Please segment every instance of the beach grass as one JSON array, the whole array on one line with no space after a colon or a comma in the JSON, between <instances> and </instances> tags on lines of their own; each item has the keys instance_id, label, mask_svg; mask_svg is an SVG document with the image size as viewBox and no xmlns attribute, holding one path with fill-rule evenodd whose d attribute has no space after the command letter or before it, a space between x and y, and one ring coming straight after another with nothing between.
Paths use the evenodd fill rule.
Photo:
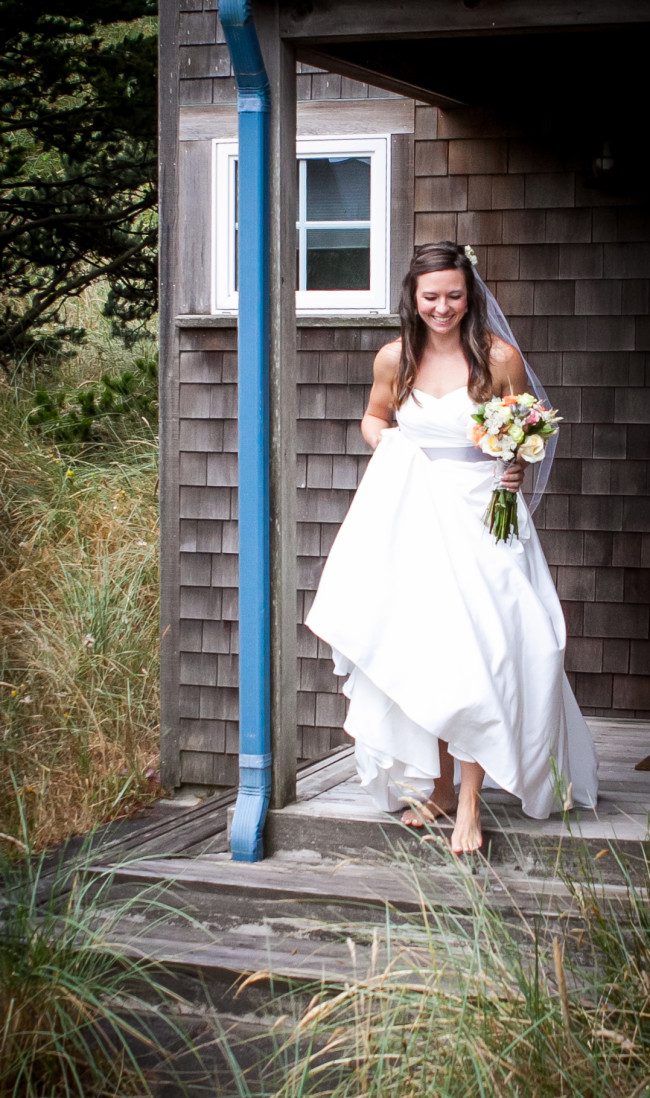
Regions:
<instances>
[{"instance_id":1,"label":"beach grass","mask_svg":"<svg viewBox=\"0 0 650 1098\"><path fill-rule=\"evenodd\" d=\"M603 889L596 861L586 852L581 872L555 867L567 890L568 903L523 910L520 901L483 857L476 855L470 865L459 862L433 830L418 850L394 851L389 865L398 865L406 883L420 895L420 910L407 917L388 910L385 927L369 924L363 954L358 925L337 930L348 943L355 976L340 986L315 986L313 997L276 1051L274 1098L388 1098L565 1098L647 1098L650 1093L650 914L647 871L645 884L633 883L614 844L607 855L620 861L623 883L614 896ZM453 902L440 897L441 873L456 897ZM285 996L285 1019L293 1014L291 995Z\"/></svg>"},{"instance_id":2,"label":"beach grass","mask_svg":"<svg viewBox=\"0 0 650 1098\"><path fill-rule=\"evenodd\" d=\"M23 378L0 388L0 770L0 832L13 835L18 824L13 782L22 794L35 849L40 849L130 810L155 796L159 754L157 441L155 422L117 424L100 444L66 450L28 424L35 380ZM100 322L76 357L58 364L52 384L82 387L95 381L103 371L126 368L135 353L116 344ZM97 300L90 295L85 305L86 313L96 312Z\"/></svg>"}]
</instances>

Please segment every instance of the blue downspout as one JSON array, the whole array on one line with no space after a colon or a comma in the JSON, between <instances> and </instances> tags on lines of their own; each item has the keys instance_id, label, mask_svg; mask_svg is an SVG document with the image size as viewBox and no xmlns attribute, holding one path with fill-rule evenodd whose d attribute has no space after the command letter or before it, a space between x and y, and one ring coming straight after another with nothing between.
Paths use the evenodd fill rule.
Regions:
<instances>
[{"instance_id":1,"label":"blue downspout","mask_svg":"<svg viewBox=\"0 0 650 1098\"><path fill-rule=\"evenodd\" d=\"M239 720L240 730L239 785L232 826L231 851L233 860L256 861L263 858L262 832L271 794L270 678L270 540L268 350L269 346L268 189L269 84L251 14L251 0L220 0L219 15L230 53L238 92L239 158L238 268L239 274L238 368L239 533Z\"/></svg>"}]
</instances>

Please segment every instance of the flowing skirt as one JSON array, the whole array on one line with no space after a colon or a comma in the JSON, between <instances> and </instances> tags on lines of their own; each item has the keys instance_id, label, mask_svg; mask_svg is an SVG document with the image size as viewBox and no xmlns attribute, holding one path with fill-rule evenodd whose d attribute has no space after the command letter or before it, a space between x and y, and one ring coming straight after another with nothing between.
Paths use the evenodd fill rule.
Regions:
<instances>
[{"instance_id":1,"label":"flowing skirt","mask_svg":"<svg viewBox=\"0 0 650 1098\"><path fill-rule=\"evenodd\" d=\"M518 494L519 539L497 544L481 520L492 489L492 463L428 457L397 428L384 431L328 557L306 625L331 646L335 674L347 676L342 690L350 701L344 728L353 738L361 783L379 807L393 812L412 797L427 798L440 771L438 741L445 740L456 761L477 761L486 771L485 783L518 796L526 815L540 819L573 803L594 807L597 795L597 763L592 739L564 671L565 624L559 600L535 529L522 495Z\"/></svg>"}]
</instances>

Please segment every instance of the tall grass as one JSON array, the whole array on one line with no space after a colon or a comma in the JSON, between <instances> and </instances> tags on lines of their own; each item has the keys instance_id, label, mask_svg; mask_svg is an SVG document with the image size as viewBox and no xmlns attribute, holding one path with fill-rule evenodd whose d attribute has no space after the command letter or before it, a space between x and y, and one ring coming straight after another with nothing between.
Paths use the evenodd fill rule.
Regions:
<instances>
[{"instance_id":1,"label":"tall grass","mask_svg":"<svg viewBox=\"0 0 650 1098\"><path fill-rule=\"evenodd\" d=\"M646 1098L650 1093L650 913L647 888L631 884L612 900L601 887L592 866L578 882L573 874L564 877L573 899L570 910L552 915L526 914L506 886L499 883L498 870L479 860L474 872L458 865L444 843L432 834L417 854L401 854L403 878L419 890L421 909L406 925L389 920L385 932L378 926L367 936L370 949L359 959L355 977L338 990L323 987L315 995L279 1053L274 1098L358 1098L494 1098L613 1098ZM457 896L455 905L440 899L440 874L447 876ZM359 952L358 941L347 939L353 960ZM503 902L493 903L495 885ZM430 885L435 874L438 884L435 896Z\"/></svg>"},{"instance_id":2,"label":"tall grass","mask_svg":"<svg viewBox=\"0 0 650 1098\"><path fill-rule=\"evenodd\" d=\"M136 437L124 438L91 453L66 454L26 424L32 404L30 390L6 387L0 390L0 719L0 831L13 834L17 825L11 775L23 793L32 836L37 848L85 830L151 796L151 775L158 765L158 579L157 552L157 442L151 425L143 421ZM102 369L128 365L129 356L99 328L76 358L62 364L68 384L94 380ZM92 296L85 304L88 312L97 308Z\"/></svg>"},{"instance_id":3,"label":"tall grass","mask_svg":"<svg viewBox=\"0 0 650 1098\"><path fill-rule=\"evenodd\" d=\"M177 1020L192 1014L193 1005L179 993L170 990L164 969L116 948L111 939L136 906L139 920L146 920L154 933L158 921L176 915L161 890L143 889L136 897L123 899L113 897L113 875L107 872L99 883L60 866L47 893L43 888L44 856L33 856L22 796L18 794L21 857L11 860L0 854L0 1095L5 1098L143 1098L157 1093L162 1080L175 1096L193 1093L187 1082L209 1078L203 1062L204 1044L194 1045L189 1027Z\"/></svg>"}]
</instances>

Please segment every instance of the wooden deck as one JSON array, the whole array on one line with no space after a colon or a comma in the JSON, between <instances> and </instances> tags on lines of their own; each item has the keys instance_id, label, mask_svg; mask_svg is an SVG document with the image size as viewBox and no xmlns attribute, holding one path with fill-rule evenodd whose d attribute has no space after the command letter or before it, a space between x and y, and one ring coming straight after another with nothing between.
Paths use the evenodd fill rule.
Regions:
<instances>
[{"instance_id":1,"label":"wooden deck","mask_svg":"<svg viewBox=\"0 0 650 1098\"><path fill-rule=\"evenodd\" d=\"M619 904L625 918L630 878L641 891L647 890L648 818L650 807L650 771L634 768L648 754L650 723L590 720L600 759L601 794L597 811L577 810L539 822L524 816L513 798L491 791L485 795L487 857L473 867L454 864L432 847L416 869L401 856L450 826L415 832L401 825L398 814L379 813L359 786L351 747L306 768L299 779L297 803L270 812L266 831L267 857L256 864L233 862L226 847L226 819L234 810L223 799L180 813L176 824L156 825L129 849L104 851L86 871L99 879L110 877L112 895L137 899L132 913L111 931L111 941L123 949L170 967L185 981L198 971L225 1008L235 1010L234 988L239 977L264 970L276 982L310 982L321 977L339 986L371 962L374 934L383 943L387 904L397 932L404 919L409 947L427 949L414 933L412 920L421 911L423 887L429 903L471 913L467 882L467 868L488 903L507 917L542 916L545 935L564 933L583 916L567 871L576 866L575 881L585 880L611 905ZM139 896L151 896L153 888L180 914L152 921L139 915ZM346 937L355 942L355 956L351 959Z\"/></svg>"},{"instance_id":2,"label":"wooden deck","mask_svg":"<svg viewBox=\"0 0 650 1098\"><path fill-rule=\"evenodd\" d=\"M524 814L516 797L500 791L487 789L482 793L486 825L521 830L522 825L532 835L579 835L607 840L633 839L642 840L647 836L650 807L650 770L634 769L650 752L650 723L594 719L588 721L596 744L599 761L599 801L595 811L579 808L567 813L566 820L559 814L545 820L534 820ZM341 819L385 822L398 817L400 813L387 813L377 809L359 784L353 757L353 748L349 748L324 771L302 781L296 803L275 814L276 818L282 815L298 818Z\"/></svg>"},{"instance_id":3,"label":"wooden deck","mask_svg":"<svg viewBox=\"0 0 650 1098\"><path fill-rule=\"evenodd\" d=\"M270 812L265 837L267 858L253 864L232 861L227 847L227 823L233 812L234 794L210 799L198 807L168 810L132 836L115 836L80 867L108 900L105 934L112 947L160 966L171 986L197 1005L197 1025L208 1003L236 1049L235 1060L262 1074L273 1049L269 1027L286 1025L286 1000L276 998L278 991L291 990L293 1009L306 1009L323 979L332 994L355 980L383 970L398 955L414 979L431 964L430 939L436 919L426 916L425 910L441 912L447 938L484 903L512 926L514 935L533 925L547 947L558 936L578 954L584 920L583 889L591 905L599 897L617 920L630 918L630 879L641 894L648 887L648 813L650 809L650 771L634 768L650 751L650 723L590 720L600 759L601 796L596 812L581 809L540 822L525 817L512 797L486 792L484 814L488 856L475 862L452 859L433 838L446 827L414 832L400 823L398 814L379 813L358 784L352 746L305 768L299 776L297 803ZM459 956L473 947L462 934L451 943ZM219 1077L231 1069L215 1050ZM122 914L116 919L111 907L114 900ZM408 850L421 852L420 858L408 859ZM225 1081L221 1093L235 1093Z\"/></svg>"},{"instance_id":4,"label":"wooden deck","mask_svg":"<svg viewBox=\"0 0 650 1098\"><path fill-rule=\"evenodd\" d=\"M610 842L637 859L648 836L650 805L650 771L634 768L650 754L650 722L591 718L588 722L595 740L599 761L599 800L595 810L579 808L538 821L525 815L515 797L495 790L484 790L483 821L488 857L499 863L518 863L525 871L544 874L547 870L544 864L560 844L591 850L594 856ZM379 811L360 786L354 765L353 748L348 748L324 770L309 776L300 784L296 803L270 813L267 828L268 852L295 849L329 855L371 857L372 850L388 850L394 842L410 841L398 813ZM453 824L442 822L433 829L448 835ZM419 841L423 832L415 831L412 841Z\"/></svg>"},{"instance_id":5,"label":"wooden deck","mask_svg":"<svg viewBox=\"0 0 650 1098\"><path fill-rule=\"evenodd\" d=\"M650 722L589 718L599 758L599 801L595 811L581 808L540 821L525 816L515 798L497 791L485 790L483 814L485 832L497 862L517 862L517 854L523 854L521 869L543 870L542 864L529 856L530 849L541 843L549 849L560 841L582 840L598 853L608 842L621 845L638 856L649 837L650 807L650 769L636 769L650 755ZM358 782L351 745L299 770L296 803L269 812L265 835L267 862L271 856L284 853L307 864L326 858L344 856L359 863L374 862L377 851L386 851L394 841L419 842L423 832L408 830L399 822L399 814L378 811ZM65 864L70 881L75 868L91 864L109 866L132 864L143 859L189 859L217 855L228 858L228 831L236 796L235 789L190 807L172 802L158 804L134 821L126 820L99 830L82 845L72 842L53 855L41 876L41 895L46 895ZM451 825L442 823L435 828L443 835Z\"/></svg>"}]
</instances>

